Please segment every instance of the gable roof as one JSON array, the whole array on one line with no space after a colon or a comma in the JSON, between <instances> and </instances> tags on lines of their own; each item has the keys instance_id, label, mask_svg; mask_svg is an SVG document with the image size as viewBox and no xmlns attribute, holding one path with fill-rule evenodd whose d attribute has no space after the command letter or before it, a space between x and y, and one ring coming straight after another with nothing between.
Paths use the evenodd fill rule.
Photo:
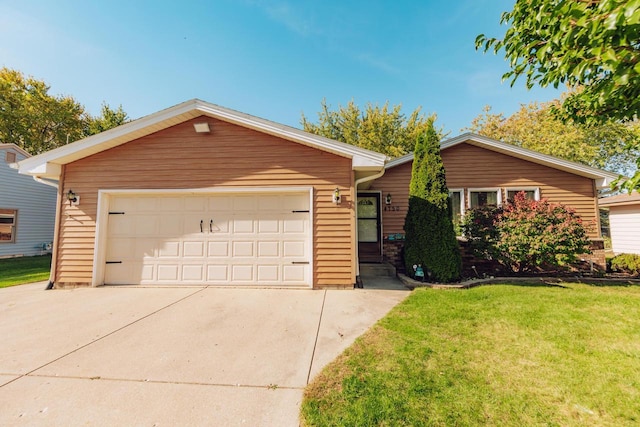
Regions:
<instances>
[{"instance_id":1,"label":"gable roof","mask_svg":"<svg viewBox=\"0 0 640 427\"><path fill-rule=\"evenodd\" d=\"M32 156L31 155L26 151L17 145L13 143L0 143L0 150L8 149L12 149L28 158Z\"/></svg>"},{"instance_id":2,"label":"gable roof","mask_svg":"<svg viewBox=\"0 0 640 427\"><path fill-rule=\"evenodd\" d=\"M193 99L100 133L19 162L19 173L42 177L58 179L62 170L61 166L126 143L203 115L285 139L294 142L351 159L353 171L381 171L387 158L385 155L319 136L291 127L229 109L197 99Z\"/></svg>"},{"instance_id":3,"label":"gable roof","mask_svg":"<svg viewBox=\"0 0 640 427\"><path fill-rule=\"evenodd\" d=\"M640 205L640 193L635 192L628 194L623 194L601 198L598 201L599 206L604 207L616 206L633 205Z\"/></svg>"},{"instance_id":4,"label":"gable roof","mask_svg":"<svg viewBox=\"0 0 640 427\"><path fill-rule=\"evenodd\" d=\"M613 180L618 178L617 174L606 171L563 159L537 152L473 133L465 133L456 137L445 140L441 142L441 150L445 150L463 143L465 143L524 160L595 180L596 184L599 188L605 188L609 186ZM394 159L387 163L385 167L387 169L406 163L413 160L413 153Z\"/></svg>"}]
</instances>

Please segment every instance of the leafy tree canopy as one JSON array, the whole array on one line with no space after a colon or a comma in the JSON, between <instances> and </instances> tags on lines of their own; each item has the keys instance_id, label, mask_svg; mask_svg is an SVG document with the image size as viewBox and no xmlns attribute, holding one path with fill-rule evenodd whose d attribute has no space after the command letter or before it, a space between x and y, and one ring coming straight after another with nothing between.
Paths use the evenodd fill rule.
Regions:
<instances>
[{"instance_id":1,"label":"leafy tree canopy","mask_svg":"<svg viewBox=\"0 0 640 427\"><path fill-rule=\"evenodd\" d=\"M517 0L512 11L502 13L501 23L510 25L502 39L479 35L476 39L476 47L485 51L493 49L496 53L502 49L512 69L503 75L503 79L510 80L512 85L519 77L524 76L528 87L566 84L574 88L582 86L583 90L575 92L565 100L558 111L564 119L582 123L600 123L610 120L628 121L637 119L640 115L640 0ZM637 169L632 178L620 181L618 185L627 190L640 189L640 156L636 160ZM628 147L632 149L639 149L638 144Z\"/></svg>"},{"instance_id":2,"label":"leafy tree canopy","mask_svg":"<svg viewBox=\"0 0 640 427\"><path fill-rule=\"evenodd\" d=\"M553 110L561 105L562 100L555 100L550 102L523 104L518 111L506 118L502 113L492 113L490 107L485 107L484 112L474 119L469 130L479 134L525 148L595 167L602 168L624 174L629 174L634 168L634 162L640 153L640 149L630 147L640 145L640 122L622 123L618 121L611 121L589 125L572 122L564 122L555 115Z\"/></svg>"},{"instance_id":3,"label":"leafy tree canopy","mask_svg":"<svg viewBox=\"0 0 640 427\"><path fill-rule=\"evenodd\" d=\"M476 38L476 46L486 51L493 48L496 53L502 48L512 69L502 77L513 84L519 77L524 76L528 87L567 84L572 87L583 86L585 90L572 93L561 106L564 116L578 122L599 122L607 119L632 120L640 114L640 0L517 0L512 11L502 13L501 22L510 26L502 39L486 37L483 33Z\"/></svg>"},{"instance_id":4,"label":"leafy tree canopy","mask_svg":"<svg viewBox=\"0 0 640 427\"><path fill-rule=\"evenodd\" d=\"M338 106L338 110L332 110L324 99L321 104L321 110L318 114L318 123L311 123L303 113L301 123L305 131L315 134L385 154L391 157L397 157L408 153L413 149L417 137L431 127L430 120L436 118L423 115L419 106L407 117L401 110L401 104L390 107L387 101L383 106L368 104L362 110L352 100L345 106ZM442 136L440 131L438 136Z\"/></svg>"},{"instance_id":5,"label":"leafy tree canopy","mask_svg":"<svg viewBox=\"0 0 640 427\"><path fill-rule=\"evenodd\" d=\"M19 71L3 67L0 71L0 143L14 143L32 154L39 154L65 144L102 131L126 122L128 118L121 106L113 111L107 104L103 104L101 116L92 117L79 102L70 96L56 96L49 94L50 87L43 81L30 77L26 77Z\"/></svg>"}]
</instances>

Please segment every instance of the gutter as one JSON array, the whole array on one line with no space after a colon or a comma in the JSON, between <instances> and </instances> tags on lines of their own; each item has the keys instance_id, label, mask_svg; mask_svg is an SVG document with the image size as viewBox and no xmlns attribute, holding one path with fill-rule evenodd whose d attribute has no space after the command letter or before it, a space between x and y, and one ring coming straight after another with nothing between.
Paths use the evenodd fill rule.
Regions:
<instances>
[{"instance_id":1,"label":"gutter","mask_svg":"<svg viewBox=\"0 0 640 427\"><path fill-rule=\"evenodd\" d=\"M36 182L53 187L57 189L58 189L58 184L54 182L43 179L37 176L33 176L33 178Z\"/></svg>"}]
</instances>

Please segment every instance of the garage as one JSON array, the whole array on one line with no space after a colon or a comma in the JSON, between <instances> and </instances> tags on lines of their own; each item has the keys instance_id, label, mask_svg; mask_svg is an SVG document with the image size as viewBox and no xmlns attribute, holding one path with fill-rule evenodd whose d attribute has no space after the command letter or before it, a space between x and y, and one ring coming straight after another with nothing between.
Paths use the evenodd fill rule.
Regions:
<instances>
[{"instance_id":1,"label":"garage","mask_svg":"<svg viewBox=\"0 0 640 427\"><path fill-rule=\"evenodd\" d=\"M99 234L105 239L104 260L104 284L265 286L308 287L312 286L311 269L312 255L310 217L310 191L263 191L257 192L246 191L235 193L226 192L177 194L165 193L105 194L103 218L106 222L106 230Z\"/></svg>"}]
</instances>

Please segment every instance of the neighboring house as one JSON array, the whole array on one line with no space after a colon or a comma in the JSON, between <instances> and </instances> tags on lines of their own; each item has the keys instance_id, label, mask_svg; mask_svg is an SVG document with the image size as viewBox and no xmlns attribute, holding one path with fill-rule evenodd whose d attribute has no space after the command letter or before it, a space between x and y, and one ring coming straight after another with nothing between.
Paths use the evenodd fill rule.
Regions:
<instances>
[{"instance_id":1,"label":"neighboring house","mask_svg":"<svg viewBox=\"0 0 640 427\"><path fill-rule=\"evenodd\" d=\"M640 193L635 192L631 194L623 194L599 199L599 204L601 208L608 208L609 212L609 227L611 239L612 249L615 254L626 253L640 254Z\"/></svg>"},{"instance_id":2,"label":"neighboring house","mask_svg":"<svg viewBox=\"0 0 640 427\"><path fill-rule=\"evenodd\" d=\"M359 273L359 261L381 261L384 242L401 243L410 180L411 156L388 162L386 156L197 100L192 100L20 162L20 173L59 181L60 197L53 250L52 277L55 287L112 284L207 284L211 285L322 288L351 288ZM597 221L596 189L616 177L597 170L472 135L443 142L443 156L453 194L459 194L461 215L465 206L502 201L510 191L525 189L535 196L563 202L577 208L584 219Z\"/></svg>"},{"instance_id":3,"label":"neighboring house","mask_svg":"<svg viewBox=\"0 0 640 427\"><path fill-rule=\"evenodd\" d=\"M617 178L616 174L546 155L471 133L467 133L457 137L443 141L441 154L446 173L447 186L451 194L454 220L458 220L470 208L491 204L499 205L520 191L525 191L528 196L537 200L543 198L552 203L559 203L573 208L586 224L591 225L590 232L594 254L585 257L604 267L604 253L600 230L597 198L599 189L608 187L611 181ZM382 200L381 207L382 211L377 252L379 260L381 254L396 264L402 247L404 219L407 213L413 155L409 154L386 163L385 175L371 183L369 194L360 194L369 197L377 197ZM365 236L367 241L359 245L371 247L372 236Z\"/></svg>"},{"instance_id":4,"label":"neighboring house","mask_svg":"<svg viewBox=\"0 0 640 427\"><path fill-rule=\"evenodd\" d=\"M31 156L17 145L5 143L0 145L0 258L5 257L39 255L50 251L54 232L54 222L56 207L56 191L54 187L37 182L30 176L21 175L10 166Z\"/></svg>"}]
</instances>

